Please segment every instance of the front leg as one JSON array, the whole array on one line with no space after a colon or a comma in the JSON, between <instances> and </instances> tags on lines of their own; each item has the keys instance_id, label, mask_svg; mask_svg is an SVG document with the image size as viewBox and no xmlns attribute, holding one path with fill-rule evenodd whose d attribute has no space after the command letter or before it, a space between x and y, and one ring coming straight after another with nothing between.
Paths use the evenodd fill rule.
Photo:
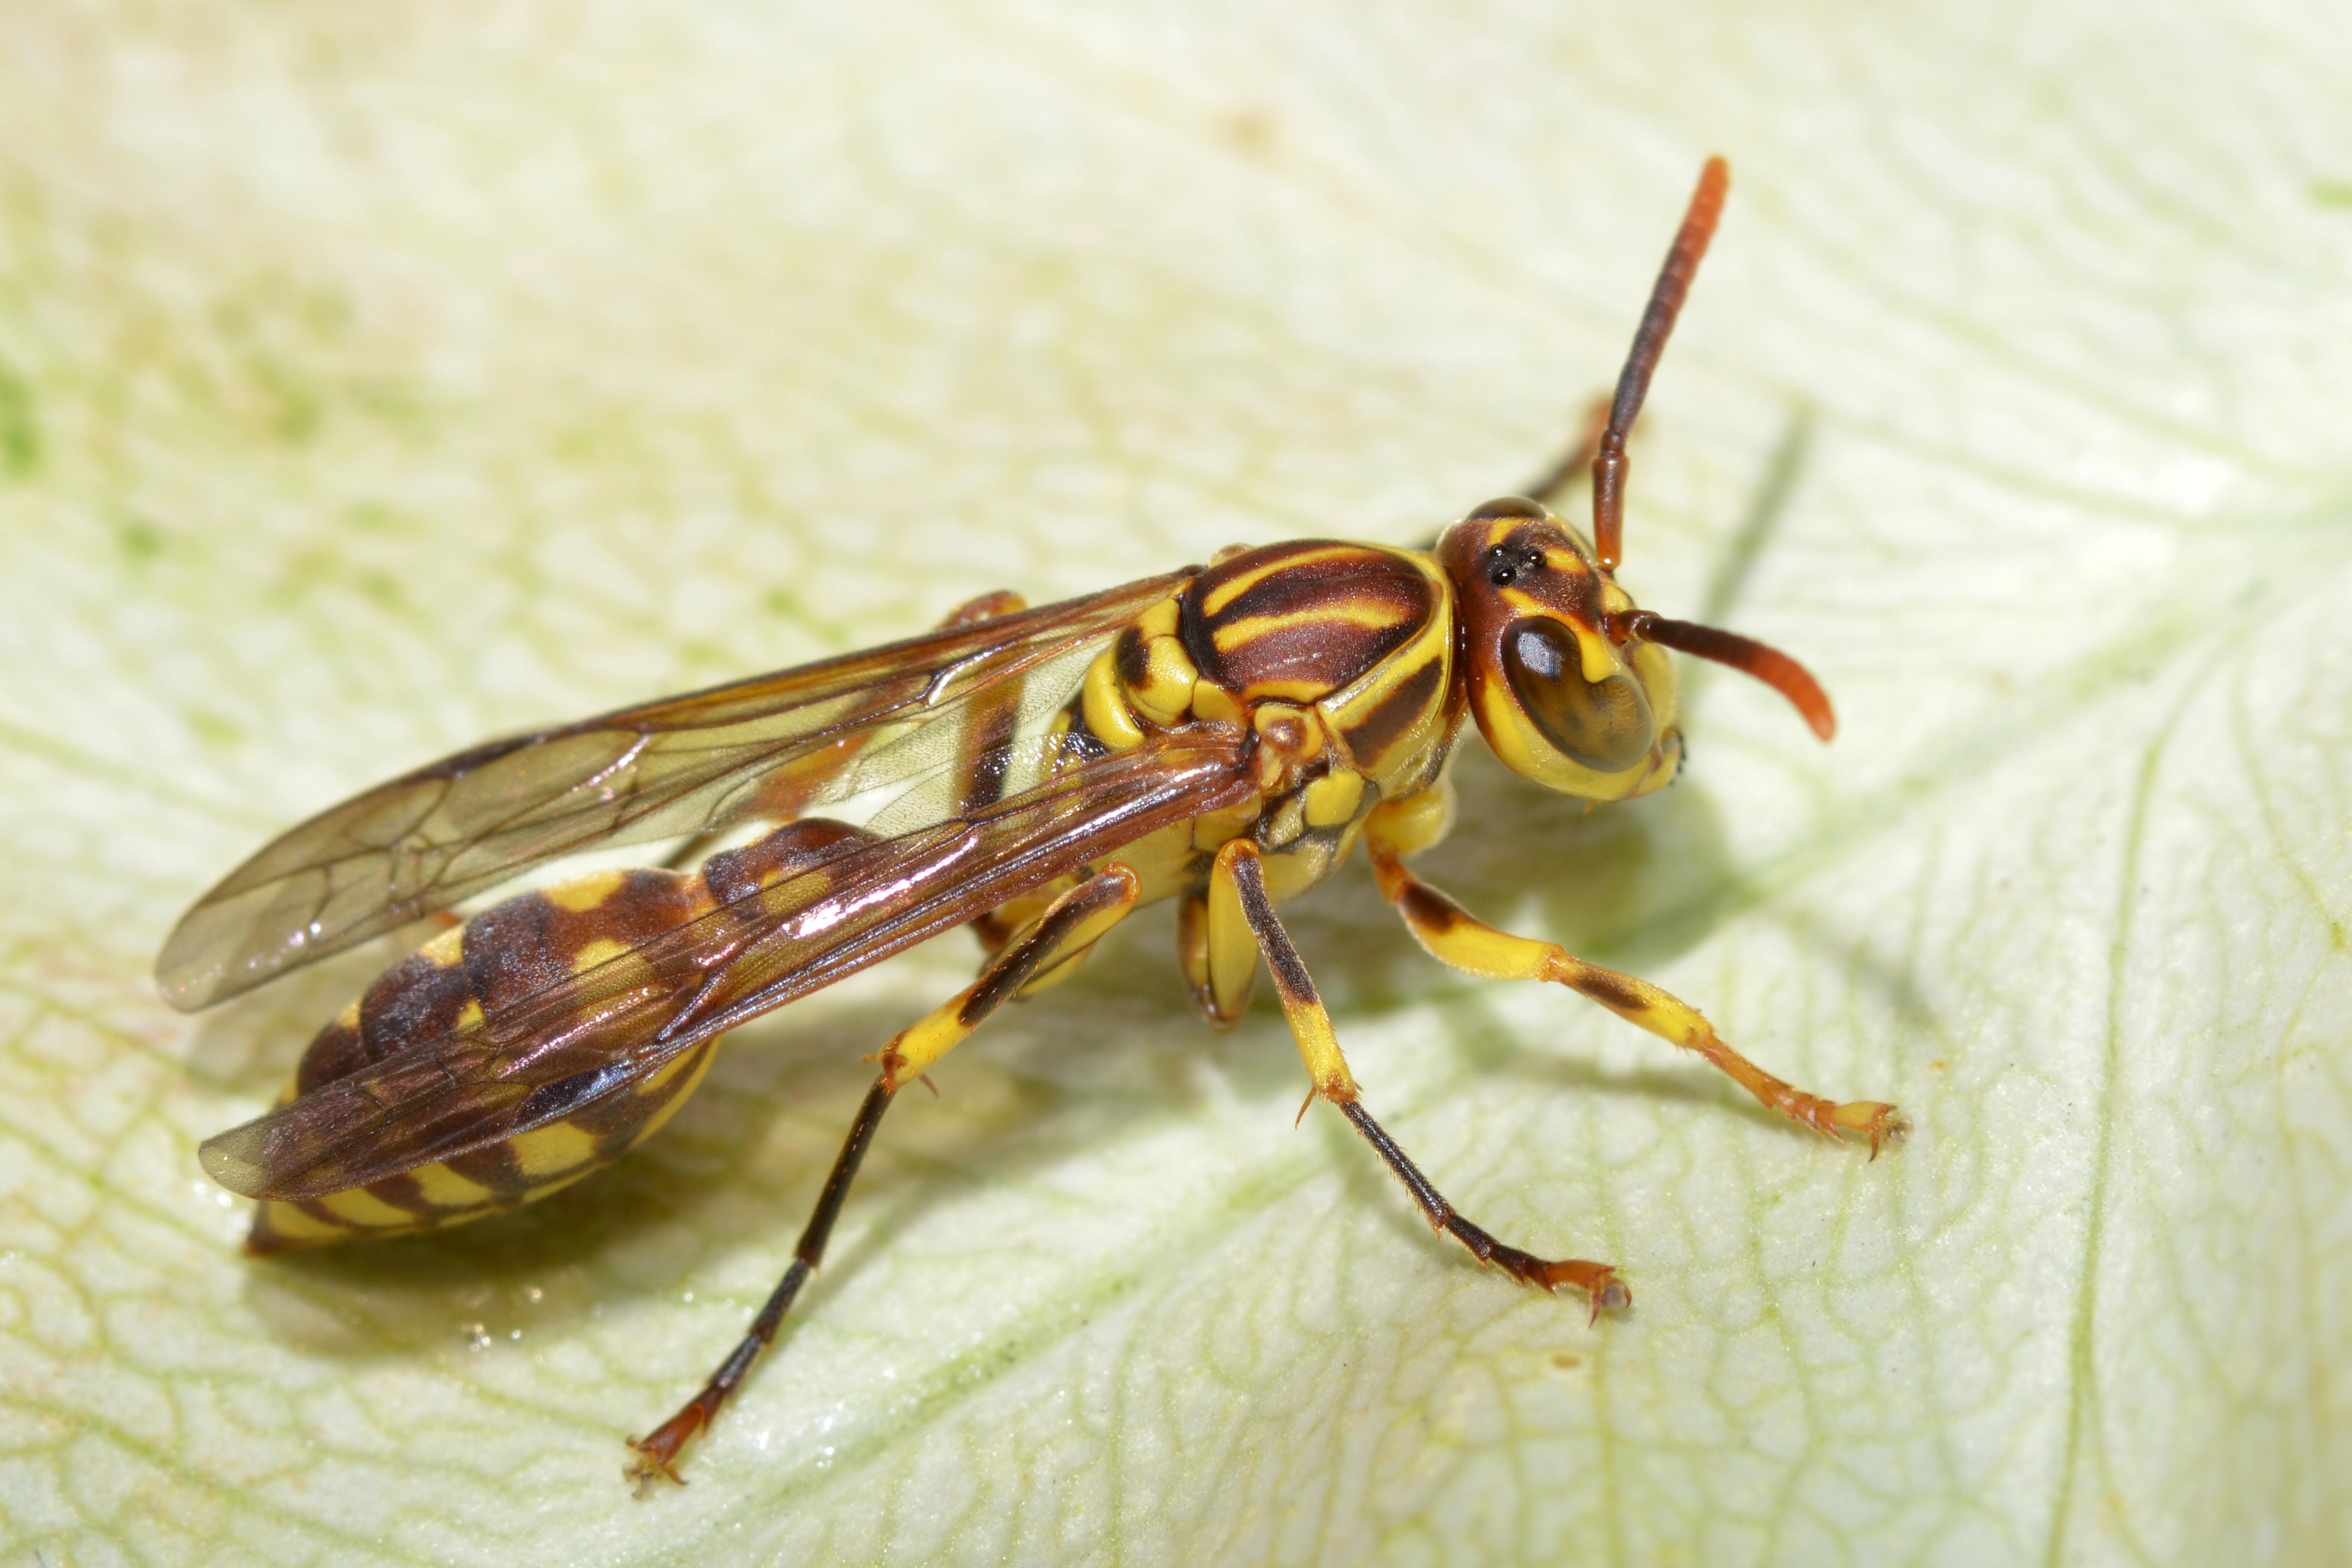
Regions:
<instances>
[{"instance_id":1,"label":"front leg","mask_svg":"<svg viewBox=\"0 0 2352 1568\"><path fill-rule=\"evenodd\" d=\"M1363 835L1380 887L1425 950L1450 966L1486 978L1542 980L1563 984L1664 1039L1696 1052L1750 1091L1762 1104L1825 1136L1853 1134L1868 1139L1874 1160L1882 1146L1899 1143L1909 1128L1894 1105L1874 1101L1832 1102L1796 1088L1754 1064L1723 1040L1701 1014L1658 986L1577 958L1557 944L1513 935L1478 921L1452 899L1420 879L1404 865L1402 857L1431 840L1416 814L1416 796L1375 807Z\"/></svg>"},{"instance_id":2,"label":"front leg","mask_svg":"<svg viewBox=\"0 0 2352 1568\"><path fill-rule=\"evenodd\" d=\"M1605 1309L1622 1309L1631 1303L1631 1294L1609 1265L1577 1259L1548 1260L1503 1243L1457 1212L1364 1108L1330 1021L1305 966L1277 917L1265 887L1256 844L1245 837L1227 843L1216 857L1207 897L1208 944L1231 948L1237 931L1246 931L1265 960L1281 1004L1314 1085L1307 1103L1318 1095L1336 1105L1404 1185L1433 1227L1461 1241L1477 1258L1549 1293L1564 1284L1586 1293L1594 1319Z\"/></svg>"}]
</instances>

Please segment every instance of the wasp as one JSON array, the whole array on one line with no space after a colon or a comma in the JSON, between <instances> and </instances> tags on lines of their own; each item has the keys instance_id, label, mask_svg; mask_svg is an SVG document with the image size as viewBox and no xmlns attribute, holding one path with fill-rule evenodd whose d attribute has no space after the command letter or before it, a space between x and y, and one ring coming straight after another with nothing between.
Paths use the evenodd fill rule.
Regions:
<instances>
[{"instance_id":1,"label":"wasp","mask_svg":"<svg viewBox=\"0 0 2352 1568\"><path fill-rule=\"evenodd\" d=\"M1138 907L1177 899L1178 960L1200 1012L1221 1031L1241 1019L1263 961L1312 1085L1370 1144L1434 1228L1520 1282L1581 1292L1594 1317L1632 1301L1610 1264L1541 1258L1498 1240L1459 1212L1372 1117L1279 908L1328 878L1360 842L1381 890L1428 952L1473 975L1558 983L1715 1065L1771 1109L1820 1133L1885 1145L1906 1130L1894 1105L1806 1093L1737 1053L1698 1012L1659 987L1482 922L1407 865L1451 826L1447 759L1472 724L1510 769L1565 795L1601 804L1654 793L1681 767L1673 649L1741 669L1781 692L1823 742L1835 729L1829 698L1794 658L1744 637L1642 611L1618 584L1629 432L1720 213L1729 176L1709 159L1653 291L1605 418L1530 494L1480 505L1421 550L1318 539L1224 551L1210 563L1039 608L1007 592L974 598L927 636L475 747L374 787L283 834L201 898L168 937L156 973L170 1003L195 1010L457 904L543 862L596 847L678 838L696 849L658 867L585 874L490 905L394 963L310 1041L277 1107L203 1143L201 1163L226 1189L259 1200L247 1245L254 1254L443 1226L538 1200L620 1157L678 1110L729 1029L957 925L971 926L988 952L974 983L890 1040L787 1268L745 1334L690 1401L633 1447L633 1479L677 1479L679 1455L743 1382L822 1257L860 1162L894 1098L1008 1002L1055 984ZM1546 507L1590 462L1593 516L1588 539Z\"/></svg>"}]
</instances>

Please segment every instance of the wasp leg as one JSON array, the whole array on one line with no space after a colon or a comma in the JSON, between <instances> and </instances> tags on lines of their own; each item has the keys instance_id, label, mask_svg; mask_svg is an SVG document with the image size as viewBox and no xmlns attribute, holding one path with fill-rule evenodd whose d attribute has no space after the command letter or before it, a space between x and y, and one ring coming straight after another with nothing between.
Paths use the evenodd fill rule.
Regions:
<instances>
[{"instance_id":1,"label":"wasp leg","mask_svg":"<svg viewBox=\"0 0 2352 1568\"><path fill-rule=\"evenodd\" d=\"M1334 1103L1402 1182L1433 1228L1462 1242L1481 1262L1494 1265L1518 1280L1551 1291L1565 1285L1585 1292L1595 1319L1602 1310L1630 1306L1631 1294L1608 1265L1579 1259L1548 1260L1500 1242L1462 1215L1445 1199L1363 1106L1324 1006L1267 894L1255 844L1240 838L1220 849L1212 876L1208 920L1215 927L1221 906L1230 900L1265 960L1282 1005L1318 1093Z\"/></svg>"},{"instance_id":2,"label":"wasp leg","mask_svg":"<svg viewBox=\"0 0 2352 1568\"><path fill-rule=\"evenodd\" d=\"M1836 1103L1800 1089L1759 1068L1726 1043L1699 1012L1653 984L1577 959L1557 944L1506 933L1475 919L1451 899L1404 867L1395 821L1383 821L1386 804L1374 809L1364 836L1379 886L1424 949L1450 966L1486 978L1542 980L1561 984L1669 1042L1691 1049L1744 1087L1764 1105L1825 1136L1850 1134L1867 1138L1874 1159L1881 1146L1899 1143L1909 1126L1892 1104L1872 1101Z\"/></svg>"},{"instance_id":3,"label":"wasp leg","mask_svg":"<svg viewBox=\"0 0 2352 1568\"><path fill-rule=\"evenodd\" d=\"M1207 890L1189 895L1181 906L1177 924L1179 961L1200 1013L1219 1034L1232 1031L1248 1009L1258 956L1257 939L1242 907L1229 873L1215 873Z\"/></svg>"},{"instance_id":4,"label":"wasp leg","mask_svg":"<svg viewBox=\"0 0 2352 1568\"><path fill-rule=\"evenodd\" d=\"M899 1035L876 1055L884 1070L868 1090L793 1253L793 1260L744 1336L696 1395L651 1434L630 1444L635 1454L625 1472L642 1496L657 1478L684 1483L676 1468L680 1452L714 1417L776 1335L780 1324L807 1279L819 1267L832 1228L876 1128L898 1090L918 1077L1034 978L1080 953L1134 908L1141 884L1132 869L1115 864L1065 893L990 961L972 985Z\"/></svg>"}]
</instances>

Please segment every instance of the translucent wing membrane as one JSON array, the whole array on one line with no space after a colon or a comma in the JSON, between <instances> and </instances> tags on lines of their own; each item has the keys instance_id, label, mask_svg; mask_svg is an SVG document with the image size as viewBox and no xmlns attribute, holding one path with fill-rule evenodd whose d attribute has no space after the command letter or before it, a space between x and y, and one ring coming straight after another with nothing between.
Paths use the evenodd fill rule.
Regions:
<instances>
[{"instance_id":1,"label":"translucent wing membrane","mask_svg":"<svg viewBox=\"0 0 2352 1568\"><path fill-rule=\"evenodd\" d=\"M982 913L1157 829L1238 805L1251 795L1240 727L1199 726L1086 762L974 815L866 843L815 870L755 891L617 957L481 1016L473 1024L402 1050L364 1072L330 1082L274 1111L208 1140L200 1152L206 1171L226 1187L252 1197L288 1200L321 1197L527 1132L623 1092L704 1040Z\"/></svg>"},{"instance_id":2,"label":"translucent wing membrane","mask_svg":"<svg viewBox=\"0 0 2352 1568\"><path fill-rule=\"evenodd\" d=\"M1184 579L1180 572L1069 601L941 630L873 650L657 701L467 750L375 787L299 825L260 850L199 900L173 930L157 963L163 995L181 1010L198 1009L487 889L536 865L592 847L678 837L753 819L789 820L812 805L951 768L965 740L961 721L974 700L1064 660L1078 659L1058 696L1044 678L1019 699L1024 714L1057 706L1084 668L1081 655Z\"/></svg>"}]
</instances>

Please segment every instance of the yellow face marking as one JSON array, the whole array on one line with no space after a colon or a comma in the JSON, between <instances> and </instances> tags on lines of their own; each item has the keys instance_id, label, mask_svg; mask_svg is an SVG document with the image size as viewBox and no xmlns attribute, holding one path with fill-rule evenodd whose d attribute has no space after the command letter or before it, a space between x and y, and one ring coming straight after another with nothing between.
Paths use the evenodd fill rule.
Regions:
<instances>
[{"instance_id":1,"label":"yellow face marking","mask_svg":"<svg viewBox=\"0 0 2352 1568\"><path fill-rule=\"evenodd\" d=\"M569 879L544 889L542 896L558 908L572 913L586 913L598 908L622 888L629 876L625 869L617 868Z\"/></svg>"},{"instance_id":2,"label":"yellow face marking","mask_svg":"<svg viewBox=\"0 0 2352 1568\"><path fill-rule=\"evenodd\" d=\"M1618 673L1619 666L1615 651L1606 637L1580 622L1571 619L1568 622L1579 647L1581 675L1588 684L1599 685Z\"/></svg>"},{"instance_id":3,"label":"yellow face marking","mask_svg":"<svg viewBox=\"0 0 2352 1568\"><path fill-rule=\"evenodd\" d=\"M510 1139L508 1145L525 1178L534 1183L573 1170L595 1156L599 1142L591 1134L568 1121L558 1121Z\"/></svg>"},{"instance_id":4,"label":"yellow face marking","mask_svg":"<svg viewBox=\"0 0 2352 1568\"><path fill-rule=\"evenodd\" d=\"M409 1173L418 1184L420 1194L424 1201L438 1209L454 1210L472 1209L491 1204L496 1198L492 1190L460 1174L445 1163L437 1162L413 1169Z\"/></svg>"},{"instance_id":5,"label":"yellow face marking","mask_svg":"<svg viewBox=\"0 0 2352 1568\"><path fill-rule=\"evenodd\" d=\"M416 1226L420 1222L417 1215L383 1201L362 1189L354 1189L319 1199L321 1207L357 1228L385 1229Z\"/></svg>"},{"instance_id":6,"label":"yellow face marking","mask_svg":"<svg viewBox=\"0 0 2352 1568\"><path fill-rule=\"evenodd\" d=\"M355 999L338 1015L335 1021L338 1027L347 1030L356 1031L360 1026L360 1002Z\"/></svg>"},{"instance_id":7,"label":"yellow face marking","mask_svg":"<svg viewBox=\"0 0 2352 1568\"><path fill-rule=\"evenodd\" d=\"M446 968L457 965L461 960L464 926L457 926L440 933L419 948L418 954L437 967Z\"/></svg>"},{"instance_id":8,"label":"yellow face marking","mask_svg":"<svg viewBox=\"0 0 2352 1568\"><path fill-rule=\"evenodd\" d=\"M583 946L572 958L573 973L583 973L625 955L631 951L629 945L614 938L600 938Z\"/></svg>"},{"instance_id":9,"label":"yellow face marking","mask_svg":"<svg viewBox=\"0 0 2352 1568\"><path fill-rule=\"evenodd\" d=\"M1348 769L1331 773L1308 784L1304 795L1305 820L1310 827L1324 828L1340 826L1353 819L1363 799L1365 781L1362 775Z\"/></svg>"}]
</instances>

